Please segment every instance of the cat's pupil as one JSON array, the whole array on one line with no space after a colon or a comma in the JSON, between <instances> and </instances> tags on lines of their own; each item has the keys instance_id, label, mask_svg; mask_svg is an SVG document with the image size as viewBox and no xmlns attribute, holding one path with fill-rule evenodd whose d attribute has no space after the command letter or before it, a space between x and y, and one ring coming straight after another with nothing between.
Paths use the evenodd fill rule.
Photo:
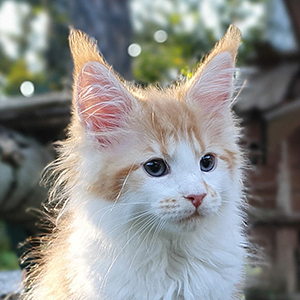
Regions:
<instances>
[{"instance_id":1,"label":"cat's pupil","mask_svg":"<svg viewBox=\"0 0 300 300\"><path fill-rule=\"evenodd\" d=\"M207 154L203 156L200 162L200 167L202 171L207 172L211 171L214 168L215 164L215 159L213 155L211 154Z\"/></svg>"},{"instance_id":2,"label":"cat's pupil","mask_svg":"<svg viewBox=\"0 0 300 300\"><path fill-rule=\"evenodd\" d=\"M156 177L162 176L166 174L167 172L167 166L163 159L155 159L154 160L148 161L148 162L144 164L144 168L149 175Z\"/></svg>"}]
</instances>

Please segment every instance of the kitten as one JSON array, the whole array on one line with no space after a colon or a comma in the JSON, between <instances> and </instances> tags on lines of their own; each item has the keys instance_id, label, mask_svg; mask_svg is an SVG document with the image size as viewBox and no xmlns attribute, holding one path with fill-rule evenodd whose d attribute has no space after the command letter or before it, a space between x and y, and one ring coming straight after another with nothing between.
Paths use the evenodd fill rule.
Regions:
<instances>
[{"instance_id":1,"label":"kitten","mask_svg":"<svg viewBox=\"0 0 300 300\"><path fill-rule=\"evenodd\" d=\"M243 282L246 239L243 232L243 198L241 181L243 160L238 144L239 131L230 109L233 86L234 65L241 32L232 25L226 34L187 82L162 90L152 87L145 90L126 85L101 58L95 45L83 32L72 30L70 36L70 45L75 67L74 76L74 96L73 115L68 139L60 144L60 157L52 166L56 180L50 195L50 204L58 200L57 205L61 207L55 222L55 229L48 239L40 248L40 259L32 270L27 282L28 290L23 299L68 300L178 300L221 300L238 299L238 287Z\"/></svg>"}]
</instances>

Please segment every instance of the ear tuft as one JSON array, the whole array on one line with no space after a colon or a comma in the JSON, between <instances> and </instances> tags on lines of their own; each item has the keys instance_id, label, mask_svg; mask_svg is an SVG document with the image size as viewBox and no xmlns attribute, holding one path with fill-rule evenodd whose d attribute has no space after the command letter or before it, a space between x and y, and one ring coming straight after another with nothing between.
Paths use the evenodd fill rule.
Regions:
<instances>
[{"instance_id":1,"label":"ear tuft","mask_svg":"<svg viewBox=\"0 0 300 300\"><path fill-rule=\"evenodd\" d=\"M82 69L85 64L91 61L96 61L102 64L106 65L106 64L103 58L99 53L97 46L97 42L93 39L92 39L86 34L79 30L72 28L71 27L69 37L69 44L74 64L74 79L76 80L78 75Z\"/></svg>"},{"instance_id":2,"label":"ear tuft","mask_svg":"<svg viewBox=\"0 0 300 300\"><path fill-rule=\"evenodd\" d=\"M98 51L97 46L95 41L91 39L84 33L78 30L71 29L69 37L70 47L74 63L74 107L81 122L86 130L96 136L99 142L103 144L107 143L110 135L119 128L124 128L126 124L128 113L132 108L135 98L129 92L114 73L111 67L108 66Z\"/></svg>"},{"instance_id":3,"label":"ear tuft","mask_svg":"<svg viewBox=\"0 0 300 300\"><path fill-rule=\"evenodd\" d=\"M212 51L207 57L194 74L190 81L186 84L187 92L187 101L195 101L208 111L219 109L223 107L229 106L228 101L232 95L234 88L233 83L233 79L235 68L235 61L239 44L240 43L241 35L239 30L236 26L231 25L223 38L216 45Z\"/></svg>"}]
</instances>

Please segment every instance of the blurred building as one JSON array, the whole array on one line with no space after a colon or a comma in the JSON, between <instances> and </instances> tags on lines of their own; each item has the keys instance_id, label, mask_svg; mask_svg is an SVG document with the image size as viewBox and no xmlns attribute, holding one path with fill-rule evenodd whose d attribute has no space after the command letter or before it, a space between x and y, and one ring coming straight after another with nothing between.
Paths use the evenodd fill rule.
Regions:
<instances>
[{"instance_id":1,"label":"blurred building","mask_svg":"<svg viewBox=\"0 0 300 300\"><path fill-rule=\"evenodd\" d=\"M246 128L244 145L247 150L250 162L253 167L246 180L246 184L250 190L250 204L254 207L249 211L250 217L250 231L255 241L261 246L265 256L261 259L266 263L256 269L257 280L247 299L300 299L300 54L299 49L300 33L300 1L287 0L285 3L291 22L295 39L295 43L290 43L290 47L285 48L280 45L280 39L274 35L274 43L272 48L267 44L260 47L254 68L246 70L247 83L241 94L237 103L234 108L237 114L241 117ZM284 25L281 34L278 30L278 34L284 35L284 28L289 31L288 26ZM283 18L281 23L286 24Z\"/></svg>"}]
</instances>

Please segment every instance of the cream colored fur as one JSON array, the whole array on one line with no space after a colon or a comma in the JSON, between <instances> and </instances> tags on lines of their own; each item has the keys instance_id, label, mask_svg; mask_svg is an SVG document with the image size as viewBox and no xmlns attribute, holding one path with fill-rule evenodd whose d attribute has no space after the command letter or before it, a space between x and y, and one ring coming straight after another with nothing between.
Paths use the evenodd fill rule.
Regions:
<instances>
[{"instance_id":1,"label":"cream colored fur","mask_svg":"<svg viewBox=\"0 0 300 300\"><path fill-rule=\"evenodd\" d=\"M244 219L243 208L242 177L243 159L238 145L239 129L230 110L235 59L240 37L239 30L232 25L225 36L197 70L191 80L179 86L161 90L154 88L141 90L128 86L118 78L98 54L95 44L79 31L71 31L70 42L75 65L73 117L68 139L60 144L60 157L50 168L49 172L55 180L50 196L50 204L57 207L57 215L54 221L55 228L38 251L40 257L27 280L28 292L23 295L23 300L181 300L227 300L240 299L240 287L243 282L247 240L244 234L243 223ZM168 170L163 176L153 177L146 172L145 163L160 158L167 164ZM215 160L215 166L209 171L202 171L201 160L209 153ZM196 207L189 199L189 195L205 195L201 204Z\"/></svg>"}]
</instances>

